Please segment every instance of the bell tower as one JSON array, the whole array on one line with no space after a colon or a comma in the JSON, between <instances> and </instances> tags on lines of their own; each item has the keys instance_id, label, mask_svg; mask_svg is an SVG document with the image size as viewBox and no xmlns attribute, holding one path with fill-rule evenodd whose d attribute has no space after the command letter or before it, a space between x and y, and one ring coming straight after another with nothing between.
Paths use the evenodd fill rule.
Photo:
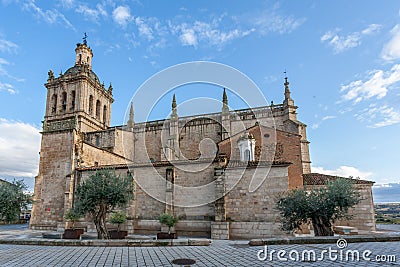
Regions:
<instances>
[{"instance_id":1,"label":"bell tower","mask_svg":"<svg viewBox=\"0 0 400 267\"><path fill-rule=\"evenodd\" d=\"M92 63L93 53L91 49L87 46L87 37L86 32L83 38L83 44L81 45L77 45L76 49L75 50L76 54L76 58L75 65L86 65L91 71L92 67Z\"/></svg>"},{"instance_id":2,"label":"bell tower","mask_svg":"<svg viewBox=\"0 0 400 267\"><path fill-rule=\"evenodd\" d=\"M65 209L70 201L71 181L74 177L75 168L79 165L79 149L85 132L105 130L110 126L112 95L112 89L111 83L107 90L92 69L92 62L93 54L92 49L88 46L86 33L82 42L76 45L75 51L76 55L75 64L64 73L60 73L57 78L50 69L45 86L47 90L46 109L43 124L40 155L39 172L35 182L35 200L32 211L31 228L36 229L56 229L62 226Z\"/></svg>"}]
</instances>

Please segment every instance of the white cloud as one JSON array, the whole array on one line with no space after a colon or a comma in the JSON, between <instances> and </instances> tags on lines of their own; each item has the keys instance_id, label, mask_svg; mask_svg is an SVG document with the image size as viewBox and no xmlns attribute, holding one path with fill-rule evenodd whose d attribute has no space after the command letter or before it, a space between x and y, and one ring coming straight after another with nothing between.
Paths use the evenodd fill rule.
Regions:
<instances>
[{"instance_id":1,"label":"white cloud","mask_svg":"<svg viewBox=\"0 0 400 267\"><path fill-rule=\"evenodd\" d=\"M319 128L320 124L316 123L314 123L311 127L312 129L316 129Z\"/></svg>"},{"instance_id":2,"label":"white cloud","mask_svg":"<svg viewBox=\"0 0 400 267\"><path fill-rule=\"evenodd\" d=\"M11 121L0 117L0 176L25 177L34 177L38 172L39 157L38 153L40 149L40 138L39 129L29 124L21 122Z\"/></svg>"},{"instance_id":3,"label":"white cloud","mask_svg":"<svg viewBox=\"0 0 400 267\"><path fill-rule=\"evenodd\" d=\"M350 83L346 85L342 85L340 92L344 93L341 98L346 101L353 101L354 103L358 103L364 100L373 98L380 99L386 96L389 87L395 84L400 81L400 64L395 64L391 69L387 71L379 70L370 71L367 78L364 80L357 80Z\"/></svg>"},{"instance_id":4,"label":"white cloud","mask_svg":"<svg viewBox=\"0 0 400 267\"><path fill-rule=\"evenodd\" d=\"M262 35L265 35L272 32L283 34L290 33L302 25L306 20L305 18L295 18L292 16L283 16L278 14L274 11L267 10L262 12L257 16L251 19L253 24L256 31Z\"/></svg>"},{"instance_id":5,"label":"white cloud","mask_svg":"<svg viewBox=\"0 0 400 267\"><path fill-rule=\"evenodd\" d=\"M79 13L83 14L86 19L98 22L100 16L105 17L107 16L107 13L103 6L99 4L97 4L95 9L91 8L84 4L78 6L75 11L78 13Z\"/></svg>"},{"instance_id":6,"label":"white cloud","mask_svg":"<svg viewBox=\"0 0 400 267\"><path fill-rule=\"evenodd\" d=\"M333 47L335 53L340 53L355 47L360 46L362 38L366 36L371 35L379 31L382 25L375 24L371 24L366 28L359 32L354 32L349 34L345 36L340 36L339 33L342 30L338 29L332 30L327 32L320 38L321 42L326 42Z\"/></svg>"},{"instance_id":7,"label":"white cloud","mask_svg":"<svg viewBox=\"0 0 400 267\"><path fill-rule=\"evenodd\" d=\"M113 18L116 23L122 26L126 26L127 24L132 18L129 7L125 6L118 6L117 9L116 7L112 13Z\"/></svg>"},{"instance_id":8,"label":"white cloud","mask_svg":"<svg viewBox=\"0 0 400 267\"><path fill-rule=\"evenodd\" d=\"M63 7L68 8L70 8L74 6L74 0L61 0L61 5L62 3Z\"/></svg>"},{"instance_id":9,"label":"white cloud","mask_svg":"<svg viewBox=\"0 0 400 267\"><path fill-rule=\"evenodd\" d=\"M195 33L193 29L184 29L183 31L182 29L182 33L180 36L180 40L183 45L186 46L186 45L191 46L197 46L197 38Z\"/></svg>"},{"instance_id":10,"label":"white cloud","mask_svg":"<svg viewBox=\"0 0 400 267\"><path fill-rule=\"evenodd\" d=\"M140 36L144 36L148 41L150 41L154 39L153 32L152 28L145 22L143 18L137 17L135 19L135 24L137 25L139 33Z\"/></svg>"},{"instance_id":11,"label":"white cloud","mask_svg":"<svg viewBox=\"0 0 400 267\"><path fill-rule=\"evenodd\" d=\"M323 121L336 118L336 116L330 115L326 116L325 115L322 119L322 121Z\"/></svg>"},{"instance_id":12,"label":"white cloud","mask_svg":"<svg viewBox=\"0 0 400 267\"><path fill-rule=\"evenodd\" d=\"M400 123L400 110L393 107L389 107L388 105L380 105L372 104L365 108L359 113L355 115L356 119L363 122L367 122L369 128L378 128L395 124Z\"/></svg>"},{"instance_id":13,"label":"white cloud","mask_svg":"<svg viewBox=\"0 0 400 267\"><path fill-rule=\"evenodd\" d=\"M392 37L388 43L384 45L381 55L384 60L391 61L398 59L400 59L400 24L397 24L390 32Z\"/></svg>"},{"instance_id":14,"label":"white cloud","mask_svg":"<svg viewBox=\"0 0 400 267\"><path fill-rule=\"evenodd\" d=\"M387 188L400 187L400 183L382 183L378 184L375 184L374 187L375 189L380 188Z\"/></svg>"},{"instance_id":15,"label":"white cloud","mask_svg":"<svg viewBox=\"0 0 400 267\"><path fill-rule=\"evenodd\" d=\"M59 23L64 25L71 29L75 30L74 26L71 23L64 15L57 10L56 9L48 10L43 10L35 4L35 0L27 0L23 5L23 9L24 9L32 13L39 19L46 22L46 23L51 24Z\"/></svg>"},{"instance_id":16,"label":"white cloud","mask_svg":"<svg viewBox=\"0 0 400 267\"><path fill-rule=\"evenodd\" d=\"M311 126L312 129L316 129L319 128L319 127L322 123L323 122L327 120L334 119L337 117L332 115L326 115L328 116L324 116L319 122L315 123ZM318 117L317 114L316 117Z\"/></svg>"},{"instance_id":17,"label":"white cloud","mask_svg":"<svg viewBox=\"0 0 400 267\"><path fill-rule=\"evenodd\" d=\"M10 94L16 94L17 92L11 84L5 83L0 82L0 92L4 91L9 93Z\"/></svg>"},{"instance_id":18,"label":"white cloud","mask_svg":"<svg viewBox=\"0 0 400 267\"><path fill-rule=\"evenodd\" d=\"M335 170L331 170L325 169L322 167L312 166L311 168L313 173L318 173L330 175L345 177L350 177L351 175L354 179L358 177L362 179L368 179L372 174L372 172L368 172L362 171L354 167L348 166L341 166Z\"/></svg>"},{"instance_id":19,"label":"white cloud","mask_svg":"<svg viewBox=\"0 0 400 267\"><path fill-rule=\"evenodd\" d=\"M369 35L374 34L380 31L380 30L382 26L378 24L370 24L367 28L361 31L361 34L364 35Z\"/></svg>"},{"instance_id":20,"label":"white cloud","mask_svg":"<svg viewBox=\"0 0 400 267\"><path fill-rule=\"evenodd\" d=\"M11 75L8 72L5 68L4 66L6 65L10 65L10 63L6 60L2 58L0 58L0 76L4 76L12 79L16 81L21 82L25 81L26 80L22 78L18 78Z\"/></svg>"},{"instance_id":21,"label":"white cloud","mask_svg":"<svg viewBox=\"0 0 400 267\"><path fill-rule=\"evenodd\" d=\"M226 31L221 30L219 24L221 19L214 19L210 22L195 21L193 24L183 23L176 25L169 23L170 29L173 34L177 34L182 45L187 46L192 46L196 47L201 42L207 45L217 46L219 48L223 46L227 43L235 39L241 38L251 33L253 29L243 31L239 29L234 29Z\"/></svg>"},{"instance_id":22,"label":"white cloud","mask_svg":"<svg viewBox=\"0 0 400 267\"><path fill-rule=\"evenodd\" d=\"M6 52L10 53L14 51L18 48L18 45L10 41L4 39L0 39L0 51L2 52Z\"/></svg>"}]
</instances>

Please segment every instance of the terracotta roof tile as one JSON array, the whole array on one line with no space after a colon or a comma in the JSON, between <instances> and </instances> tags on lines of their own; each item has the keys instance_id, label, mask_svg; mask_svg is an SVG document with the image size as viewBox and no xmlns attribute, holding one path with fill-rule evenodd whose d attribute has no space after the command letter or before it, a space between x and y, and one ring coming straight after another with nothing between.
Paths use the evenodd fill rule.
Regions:
<instances>
[{"instance_id":1,"label":"terracotta roof tile","mask_svg":"<svg viewBox=\"0 0 400 267\"><path fill-rule=\"evenodd\" d=\"M372 184L376 183L372 181L358 179L352 178L348 178L323 174L317 173L310 173L308 174L303 174L303 184L306 185L325 185L330 181L336 180L336 179L340 178L345 179L349 179L353 180L358 184Z\"/></svg>"}]
</instances>

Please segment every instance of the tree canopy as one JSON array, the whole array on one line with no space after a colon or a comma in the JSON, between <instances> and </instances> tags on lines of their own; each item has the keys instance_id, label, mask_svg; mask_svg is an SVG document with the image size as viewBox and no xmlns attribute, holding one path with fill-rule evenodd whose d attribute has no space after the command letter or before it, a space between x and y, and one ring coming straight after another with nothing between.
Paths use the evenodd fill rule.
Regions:
<instances>
[{"instance_id":1,"label":"tree canopy","mask_svg":"<svg viewBox=\"0 0 400 267\"><path fill-rule=\"evenodd\" d=\"M171 214L167 213L164 213L160 215L159 219L160 223L165 225L168 226L168 232L170 235L171 227L173 227L178 222L178 218L177 218Z\"/></svg>"},{"instance_id":2,"label":"tree canopy","mask_svg":"<svg viewBox=\"0 0 400 267\"><path fill-rule=\"evenodd\" d=\"M320 236L333 235L332 224L337 220L343 218L350 218L351 216L347 213L349 209L359 203L361 199L360 194L354 185L354 179L338 178L329 182L326 186L297 189L291 190L278 198L277 203L277 207L282 217L282 230L293 230L300 227L301 223L308 223L310 220L313 225L315 235Z\"/></svg>"},{"instance_id":3,"label":"tree canopy","mask_svg":"<svg viewBox=\"0 0 400 267\"><path fill-rule=\"evenodd\" d=\"M22 180L15 181L15 179L12 183L4 182L0 182L0 220L10 223L18 220L22 209L27 209L27 206L32 203L32 194L23 192L28 188Z\"/></svg>"},{"instance_id":4,"label":"tree canopy","mask_svg":"<svg viewBox=\"0 0 400 267\"><path fill-rule=\"evenodd\" d=\"M122 176L116 175L115 170L100 170L90 176L80 184L77 186L75 196L75 209L82 214L90 214L96 227L99 239L109 239L109 234L106 225L106 215L116 207L123 207L128 204L129 200L133 199L133 178L129 175Z\"/></svg>"}]
</instances>

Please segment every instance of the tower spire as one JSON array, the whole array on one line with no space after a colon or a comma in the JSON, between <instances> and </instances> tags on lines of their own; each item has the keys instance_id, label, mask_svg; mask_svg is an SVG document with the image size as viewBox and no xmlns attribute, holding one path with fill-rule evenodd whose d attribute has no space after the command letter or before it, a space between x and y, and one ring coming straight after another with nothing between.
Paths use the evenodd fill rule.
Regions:
<instances>
[{"instance_id":1,"label":"tower spire","mask_svg":"<svg viewBox=\"0 0 400 267\"><path fill-rule=\"evenodd\" d=\"M284 72L285 76L285 80L284 84L285 88L285 94L284 92L285 98L285 102L287 102L293 99L291 99L291 94L289 84L286 69Z\"/></svg>"},{"instance_id":2,"label":"tower spire","mask_svg":"<svg viewBox=\"0 0 400 267\"><path fill-rule=\"evenodd\" d=\"M174 93L172 103L172 107L171 120L177 121L176 120L178 119L177 110L176 97Z\"/></svg>"},{"instance_id":3,"label":"tower spire","mask_svg":"<svg viewBox=\"0 0 400 267\"><path fill-rule=\"evenodd\" d=\"M227 97L226 90L224 87L223 92L223 97L222 101L223 103L222 110L222 114L225 115L229 114L228 98Z\"/></svg>"},{"instance_id":4,"label":"tower spire","mask_svg":"<svg viewBox=\"0 0 400 267\"><path fill-rule=\"evenodd\" d=\"M130 107L129 118L127 123L127 127L129 128L133 128L134 126L134 110L132 101Z\"/></svg>"}]
</instances>

